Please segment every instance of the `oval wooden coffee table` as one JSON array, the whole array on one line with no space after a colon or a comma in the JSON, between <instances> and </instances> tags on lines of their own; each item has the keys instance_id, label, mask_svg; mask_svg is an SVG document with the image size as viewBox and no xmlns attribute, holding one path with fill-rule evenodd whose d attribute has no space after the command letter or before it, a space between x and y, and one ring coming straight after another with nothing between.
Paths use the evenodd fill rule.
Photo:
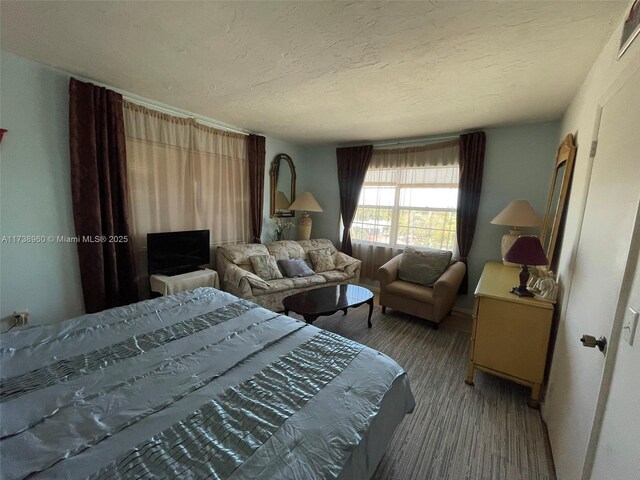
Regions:
<instances>
[{"instance_id":1,"label":"oval wooden coffee table","mask_svg":"<svg viewBox=\"0 0 640 480\"><path fill-rule=\"evenodd\" d=\"M368 327L372 328L371 319L374 305L373 301L374 295L370 290L359 286L347 284L348 285L339 285L322 287L298 293L284 298L283 301L284 312L286 316L291 311L302 315L307 323L312 323L320 316L325 316L332 315L341 309L347 315L347 309L360 306L365 303L369 304Z\"/></svg>"}]
</instances>

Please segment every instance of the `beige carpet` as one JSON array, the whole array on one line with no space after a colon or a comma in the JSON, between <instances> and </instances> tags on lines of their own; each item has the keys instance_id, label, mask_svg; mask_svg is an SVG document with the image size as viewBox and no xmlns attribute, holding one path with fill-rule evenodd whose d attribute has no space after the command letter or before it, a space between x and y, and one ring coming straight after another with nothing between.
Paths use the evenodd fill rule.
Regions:
<instances>
[{"instance_id":1,"label":"beige carpet","mask_svg":"<svg viewBox=\"0 0 640 480\"><path fill-rule=\"evenodd\" d=\"M529 393L528 388L476 371L474 388L464 384L468 351L470 320L448 317L437 332L413 317L390 310L384 316L377 305L372 318L373 328L368 330L366 323L367 305L349 311L347 317L340 312L330 317L320 317L314 325L332 331L381 351L393 358L407 371L417 403L415 411L406 417L395 433L394 437L373 478L379 480L476 479L496 480L555 479L548 449L547 435L538 410L529 409L526 404Z\"/></svg>"}]
</instances>

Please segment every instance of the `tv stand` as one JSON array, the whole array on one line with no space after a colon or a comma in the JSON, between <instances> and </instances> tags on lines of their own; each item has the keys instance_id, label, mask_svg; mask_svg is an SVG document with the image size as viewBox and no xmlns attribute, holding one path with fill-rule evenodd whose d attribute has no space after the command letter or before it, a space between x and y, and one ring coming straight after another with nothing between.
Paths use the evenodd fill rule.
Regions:
<instances>
[{"instance_id":1,"label":"tv stand","mask_svg":"<svg viewBox=\"0 0 640 480\"><path fill-rule=\"evenodd\" d=\"M159 293L161 295L167 295L183 291L192 290L199 287L209 287L220 288L219 277L216 271L209 269L204 269L186 273L179 275L169 276L160 274L150 275L150 281L151 291Z\"/></svg>"}]
</instances>

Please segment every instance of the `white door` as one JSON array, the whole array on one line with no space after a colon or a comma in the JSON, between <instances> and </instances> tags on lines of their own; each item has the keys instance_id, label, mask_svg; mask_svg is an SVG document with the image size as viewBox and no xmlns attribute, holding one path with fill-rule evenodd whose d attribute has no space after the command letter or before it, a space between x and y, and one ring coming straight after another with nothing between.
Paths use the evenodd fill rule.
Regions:
<instances>
[{"instance_id":1,"label":"white door","mask_svg":"<svg viewBox=\"0 0 640 480\"><path fill-rule=\"evenodd\" d=\"M640 396L640 376L637 371L640 364L640 330L636 327L635 332L622 330L623 335L618 340L618 346L600 434L597 442L591 479L640 479L640 422L636 413ZM640 312L640 220L636 219L636 239L633 243L628 264L627 281L631 288L621 294L618 313L623 317L623 329L633 317L633 311ZM626 336L631 338L631 342L627 341Z\"/></svg>"},{"instance_id":2,"label":"white door","mask_svg":"<svg viewBox=\"0 0 640 480\"><path fill-rule=\"evenodd\" d=\"M606 405L609 382L612 368L607 368L607 362L614 359L617 343L611 346L606 356L595 349L583 347L579 340L582 334L611 337L619 335L620 326L614 320L632 236L640 191L640 70L636 70L623 85L609 91L610 98L603 99L597 149L594 160L580 237L573 267L573 276L563 322L559 326L547 401L550 405L546 417L558 480L589 480L602 414ZM587 143L583 137L582 148Z\"/></svg>"}]
</instances>

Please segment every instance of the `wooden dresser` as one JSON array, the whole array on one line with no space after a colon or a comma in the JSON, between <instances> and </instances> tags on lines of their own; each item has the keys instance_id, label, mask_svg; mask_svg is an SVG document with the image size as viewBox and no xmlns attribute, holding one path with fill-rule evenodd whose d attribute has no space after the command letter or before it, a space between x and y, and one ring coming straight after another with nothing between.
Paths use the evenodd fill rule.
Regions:
<instances>
[{"instance_id":1,"label":"wooden dresser","mask_svg":"<svg viewBox=\"0 0 640 480\"><path fill-rule=\"evenodd\" d=\"M540 389L543 381L554 308L552 303L528 297L520 297L510 292L511 288L519 284L519 268L505 266L497 262L488 262L485 267L475 292L475 302L469 360L466 383L473 386L473 374L476 368L530 387L532 392L528 405L536 409L539 405Z\"/></svg>"}]
</instances>

